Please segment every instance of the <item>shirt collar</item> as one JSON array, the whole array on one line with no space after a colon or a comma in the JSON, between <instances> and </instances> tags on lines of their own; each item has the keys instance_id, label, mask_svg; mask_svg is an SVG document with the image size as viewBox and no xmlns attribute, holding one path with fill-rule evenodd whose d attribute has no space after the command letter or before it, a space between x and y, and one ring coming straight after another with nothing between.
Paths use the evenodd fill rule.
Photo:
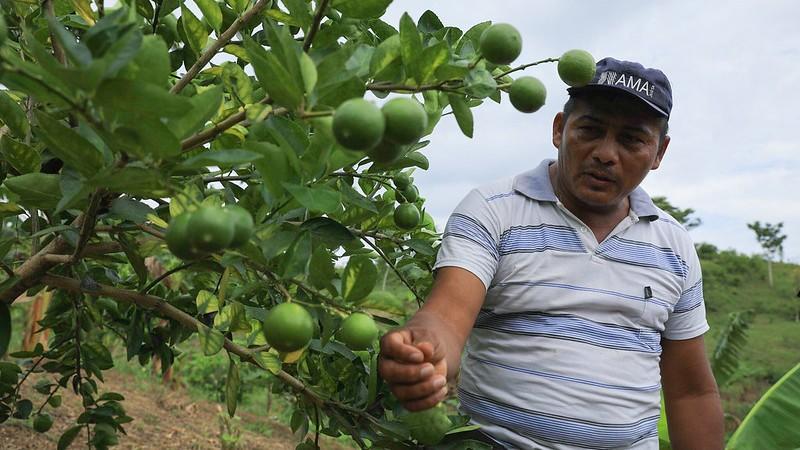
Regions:
<instances>
[{"instance_id":1,"label":"shirt collar","mask_svg":"<svg viewBox=\"0 0 800 450\"><path fill-rule=\"evenodd\" d=\"M519 175L514 178L513 187L516 191L534 200L548 202L558 202L558 198L555 194L550 181L549 170L549 166L556 160L552 159L545 159L535 168ZM629 196L631 210L638 218L652 221L658 219L658 210L650 197L639 185Z\"/></svg>"}]
</instances>

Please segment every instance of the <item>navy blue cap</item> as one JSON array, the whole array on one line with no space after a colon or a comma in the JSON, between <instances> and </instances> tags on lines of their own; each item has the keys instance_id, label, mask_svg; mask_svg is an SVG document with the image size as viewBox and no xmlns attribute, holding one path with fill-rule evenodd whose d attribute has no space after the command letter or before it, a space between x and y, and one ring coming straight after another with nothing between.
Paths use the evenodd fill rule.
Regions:
<instances>
[{"instance_id":1,"label":"navy blue cap","mask_svg":"<svg viewBox=\"0 0 800 450\"><path fill-rule=\"evenodd\" d=\"M587 90L600 88L617 89L633 95L643 101L660 115L669 118L672 106L672 94L670 82L661 70L650 68L646 68L637 62L623 61L608 57L597 62L595 75L591 82L584 86L567 88L570 94Z\"/></svg>"}]
</instances>

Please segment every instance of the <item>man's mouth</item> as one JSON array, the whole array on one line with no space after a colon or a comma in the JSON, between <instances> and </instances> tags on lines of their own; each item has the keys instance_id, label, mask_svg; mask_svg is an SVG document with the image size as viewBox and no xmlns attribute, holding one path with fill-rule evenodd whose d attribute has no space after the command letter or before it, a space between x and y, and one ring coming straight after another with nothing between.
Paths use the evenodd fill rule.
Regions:
<instances>
[{"instance_id":1,"label":"man's mouth","mask_svg":"<svg viewBox=\"0 0 800 450\"><path fill-rule=\"evenodd\" d=\"M589 176L591 179L606 183L611 183L615 182L614 178L600 172L592 171L588 171L584 173Z\"/></svg>"}]
</instances>

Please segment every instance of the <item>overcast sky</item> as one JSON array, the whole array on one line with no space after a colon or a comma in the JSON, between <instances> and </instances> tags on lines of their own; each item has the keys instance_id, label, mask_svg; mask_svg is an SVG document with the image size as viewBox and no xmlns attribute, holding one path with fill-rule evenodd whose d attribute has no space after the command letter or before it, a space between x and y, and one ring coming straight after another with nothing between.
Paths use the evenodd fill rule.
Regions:
<instances>
[{"instance_id":1,"label":"overcast sky","mask_svg":"<svg viewBox=\"0 0 800 450\"><path fill-rule=\"evenodd\" d=\"M798 109L800 84L800 1L637 1L594 2L574 0L522 1L395 0L384 19L396 27L405 10L416 20L427 9L433 9L444 24L465 29L484 20L512 23L523 36L523 52L515 64L555 57L572 48L585 48L598 59L607 56L637 61L664 70L673 85L674 106L670 124L671 143L661 168L651 173L642 186L652 195L663 195L680 208L693 207L704 224L691 232L694 239L752 254L760 249L747 222L783 222L787 236L784 246L787 259L800 263L800 192L794 177L800 165ZM434 132L431 143L424 151L432 163L428 172L417 171L415 178L431 214L441 228L457 203L472 187L519 173L556 154L550 142L551 119L567 99L565 85L559 80L554 63L530 68L523 73L539 77L548 88L547 104L535 114L522 114L513 109L506 97L500 106L490 101L475 110L474 139L461 135L452 116L445 116Z\"/></svg>"}]
</instances>

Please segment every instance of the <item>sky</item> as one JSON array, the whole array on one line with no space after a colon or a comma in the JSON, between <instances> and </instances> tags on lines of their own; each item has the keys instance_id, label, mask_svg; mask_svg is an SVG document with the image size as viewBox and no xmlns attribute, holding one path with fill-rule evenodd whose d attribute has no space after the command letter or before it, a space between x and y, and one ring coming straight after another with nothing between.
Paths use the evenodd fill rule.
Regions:
<instances>
[{"instance_id":1,"label":"sky","mask_svg":"<svg viewBox=\"0 0 800 450\"><path fill-rule=\"evenodd\" d=\"M522 34L523 50L515 65L559 56L568 49L583 48L599 59L608 55L664 70L672 83L674 104L670 124L671 142L661 167L648 175L642 186L651 196L662 195L679 208L693 208L703 224L690 232L694 240L750 254L762 251L747 224L754 221L783 222L785 259L800 264L800 192L793 177L800 166L800 123L798 119L800 68L800 1L656 1L618 0L614 2L594 2L574 0L521 1L394 0L383 19L397 28L401 15L406 11L416 21L426 9L432 9L445 25L464 29L486 20L513 24ZM473 187L518 174L537 165L543 159L557 156L551 142L552 119L567 99L566 86L558 78L555 64L544 64L514 74L537 76L549 90L546 105L534 114L519 113L505 99L500 105L490 101L473 110L475 125L473 140L462 135L452 115L444 117L430 137L432 143L423 151L431 162L429 171L417 171L414 176L430 214L441 228L461 198Z\"/></svg>"}]
</instances>

